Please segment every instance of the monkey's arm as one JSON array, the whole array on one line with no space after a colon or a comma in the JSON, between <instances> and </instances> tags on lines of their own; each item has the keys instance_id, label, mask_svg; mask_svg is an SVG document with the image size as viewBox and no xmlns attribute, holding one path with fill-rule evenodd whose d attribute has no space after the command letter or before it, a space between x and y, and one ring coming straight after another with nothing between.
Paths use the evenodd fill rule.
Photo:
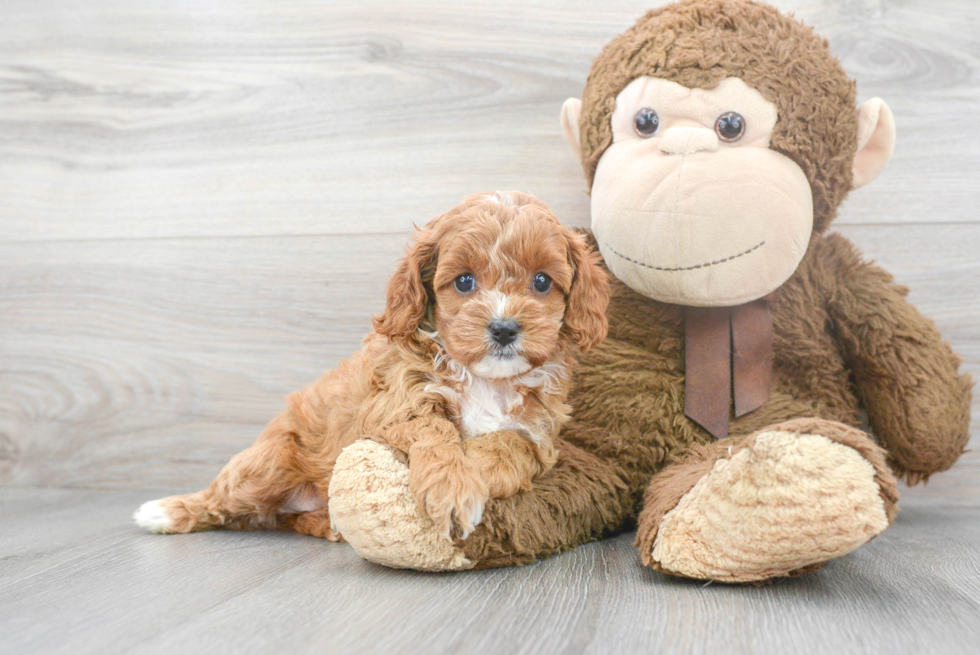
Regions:
<instances>
[{"instance_id":1,"label":"monkey's arm","mask_svg":"<svg viewBox=\"0 0 980 655\"><path fill-rule=\"evenodd\" d=\"M969 439L971 376L957 372L960 359L942 339L934 323L920 314L905 298L909 290L894 283L892 276L882 269L863 260L849 241L835 233L826 238L827 279L833 279L828 304L837 340L853 372L858 394L868 414L872 429L877 439L888 451L892 468L911 485L926 480L933 473L947 469L961 456Z\"/></svg>"}]
</instances>

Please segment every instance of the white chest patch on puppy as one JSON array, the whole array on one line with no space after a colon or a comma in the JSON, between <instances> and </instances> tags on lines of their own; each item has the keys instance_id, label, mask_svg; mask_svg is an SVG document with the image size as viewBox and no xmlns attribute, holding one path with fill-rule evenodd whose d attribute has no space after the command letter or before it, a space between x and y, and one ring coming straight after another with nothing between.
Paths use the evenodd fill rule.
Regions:
<instances>
[{"instance_id":1,"label":"white chest patch on puppy","mask_svg":"<svg viewBox=\"0 0 980 655\"><path fill-rule=\"evenodd\" d=\"M523 399L511 383L495 384L474 375L460 397L460 419L463 429L464 437L474 437L505 429L517 430L525 427L520 423L512 420L512 413L523 404Z\"/></svg>"},{"instance_id":2,"label":"white chest patch on puppy","mask_svg":"<svg viewBox=\"0 0 980 655\"><path fill-rule=\"evenodd\" d=\"M473 374L465 367L444 355L436 357L436 368L446 370L449 385L437 378L424 389L428 392L437 393L458 408L454 413L463 438L472 438L502 430L517 431L538 445L543 437L534 426L522 421L524 398L518 389L535 388L546 394L556 392L567 375L567 369L560 362L549 362L520 376L509 380L489 379Z\"/></svg>"}]
</instances>

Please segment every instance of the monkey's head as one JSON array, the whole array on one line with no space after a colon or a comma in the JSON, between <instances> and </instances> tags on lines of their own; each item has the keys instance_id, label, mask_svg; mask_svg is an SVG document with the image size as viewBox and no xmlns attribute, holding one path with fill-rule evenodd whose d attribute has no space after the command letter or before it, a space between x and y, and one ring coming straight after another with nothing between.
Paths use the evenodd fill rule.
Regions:
<instances>
[{"instance_id":1,"label":"monkey's head","mask_svg":"<svg viewBox=\"0 0 980 655\"><path fill-rule=\"evenodd\" d=\"M570 98L562 108L562 130L582 162L591 187L593 232L610 271L637 292L660 301L695 306L730 306L760 298L782 285L794 272L805 253L812 233L825 230L848 191L872 180L886 165L894 145L894 125L890 109L877 97L856 108L856 89L824 41L802 24L767 5L747 0L689 0L651 11L634 26L608 44L593 64L581 101Z\"/></svg>"}]
</instances>

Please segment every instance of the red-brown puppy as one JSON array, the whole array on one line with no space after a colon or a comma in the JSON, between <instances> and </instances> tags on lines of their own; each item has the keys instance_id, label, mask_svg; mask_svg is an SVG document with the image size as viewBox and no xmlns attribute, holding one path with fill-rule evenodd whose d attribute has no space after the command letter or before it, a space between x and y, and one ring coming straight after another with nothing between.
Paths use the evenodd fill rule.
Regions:
<instances>
[{"instance_id":1,"label":"red-brown puppy","mask_svg":"<svg viewBox=\"0 0 980 655\"><path fill-rule=\"evenodd\" d=\"M148 502L133 515L138 524L154 532L181 533L220 526L232 528L289 527L300 532L336 540L328 512L328 489L335 461L344 447L361 438L380 438L408 454L411 489L420 507L448 538L454 525L465 538L479 522L487 498L511 496L556 462L553 442L569 410L565 401L573 344L587 350L606 336L607 279L582 237L564 228L544 204L529 194L512 192L475 195L425 226L388 284L386 307L359 352L306 389L288 397L286 411L272 421L254 445L233 458L207 490Z\"/></svg>"}]
</instances>

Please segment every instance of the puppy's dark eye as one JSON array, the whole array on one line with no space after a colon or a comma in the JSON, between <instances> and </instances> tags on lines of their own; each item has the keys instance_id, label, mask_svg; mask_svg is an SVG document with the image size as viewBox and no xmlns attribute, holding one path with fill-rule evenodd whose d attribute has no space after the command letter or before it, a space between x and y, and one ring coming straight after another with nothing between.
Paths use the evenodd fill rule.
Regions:
<instances>
[{"instance_id":1,"label":"puppy's dark eye","mask_svg":"<svg viewBox=\"0 0 980 655\"><path fill-rule=\"evenodd\" d=\"M660 121L658 113L654 110L650 108L642 108L636 114L634 120L634 128L637 134L642 137L650 137L656 134L660 125Z\"/></svg>"},{"instance_id":2,"label":"puppy's dark eye","mask_svg":"<svg viewBox=\"0 0 980 655\"><path fill-rule=\"evenodd\" d=\"M461 293L467 293L473 290L475 286L475 281L474 276L470 273L465 273L455 277L454 284L456 290Z\"/></svg>"},{"instance_id":3,"label":"puppy's dark eye","mask_svg":"<svg viewBox=\"0 0 980 655\"><path fill-rule=\"evenodd\" d=\"M552 279L547 275L543 273L537 273L533 280L533 286L535 290L541 293L547 293L552 287Z\"/></svg>"},{"instance_id":4,"label":"puppy's dark eye","mask_svg":"<svg viewBox=\"0 0 980 655\"><path fill-rule=\"evenodd\" d=\"M741 114L731 111L722 114L717 120L715 126L716 133L721 140L727 142L731 142L736 141L742 137L745 131L745 120Z\"/></svg>"}]
</instances>

